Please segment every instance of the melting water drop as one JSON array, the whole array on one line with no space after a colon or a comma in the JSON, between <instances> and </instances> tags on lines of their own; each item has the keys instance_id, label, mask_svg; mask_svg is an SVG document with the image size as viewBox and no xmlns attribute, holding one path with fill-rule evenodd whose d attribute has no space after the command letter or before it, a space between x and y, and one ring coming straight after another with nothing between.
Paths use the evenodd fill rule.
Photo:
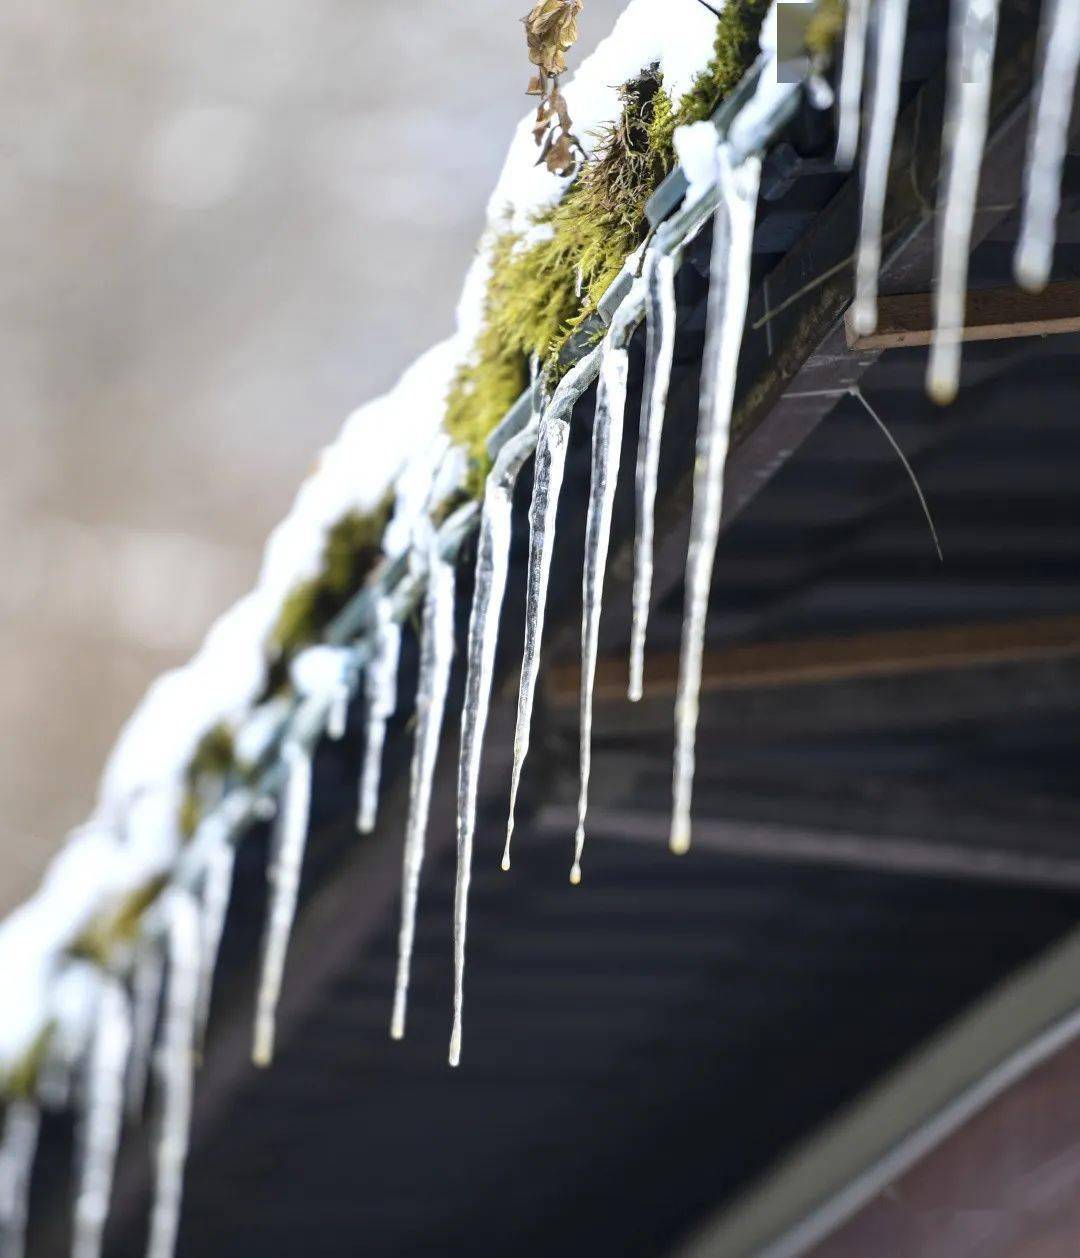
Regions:
<instances>
[{"instance_id":1,"label":"melting water drop","mask_svg":"<svg viewBox=\"0 0 1080 1258\"><path fill-rule=\"evenodd\" d=\"M82 1145L74 1212L72 1243L72 1258L98 1258L101 1252L123 1119L125 1075L132 1036L130 1005L122 984L110 977L102 987L95 1032L90 1051L86 1085L86 1104L82 1132Z\"/></svg>"},{"instance_id":2,"label":"melting water drop","mask_svg":"<svg viewBox=\"0 0 1080 1258\"><path fill-rule=\"evenodd\" d=\"M1080 5L1074 0L1046 0L1049 10L1043 24L1043 53L1025 182L1025 194L1022 227L1016 255L1016 272L1019 283L1029 289L1038 290L1047 283L1051 272L1064 159L1067 151L1069 128L1080 60Z\"/></svg>"},{"instance_id":3,"label":"melting water drop","mask_svg":"<svg viewBox=\"0 0 1080 1258\"><path fill-rule=\"evenodd\" d=\"M536 431L531 424L502 448L487 479L479 531L474 596L470 617L467 652L467 669L461 735L457 798L457 868L454 909L454 979L453 1024L449 1054L450 1065L456 1066L460 1062L467 911L482 743L489 712L500 614L508 573L512 496L519 472L535 447Z\"/></svg>"},{"instance_id":4,"label":"melting water drop","mask_svg":"<svg viewBox=\"0 0 1080 1258\"><path fill-rule=\"evenodd\" d=\"M930 396L944 405L954 400L959 384L970 246L978 195L982 157L986 138L998 20L998 0L953 0L949 93L946 108L945 133L948 145L948 166L941 197L941 229L938 242L937 277L934 296L935 326L926 381Z\"/></svg>"},{"instance_id":5,"label":"melting water drop","mask_svg":"<svg viewBox=\"0 0 1080 1258\"><path fill-rule=\"evenodd\" d=\"M361 833L372 833L376 822L381 769L387 722L396 707L397 679L401 640L401 627L394 618L391 598L383 597L376 603L376 626L374 636L374 653L365 671L366 715L366 746L360 785L357 827Z\"/></svg>"},{"instance_id":6,"label":"melting water drop","mask_svg":"<svg viewBox=\"0 0 1080 1258\"><path fill-rule=\"evenodd\" d=\"M571 408L559 403L558 392L540 421L537 440L533 490L529 513L530 533L523 654L516 719L509 813L502 868L508 871L517 798L524 761L528 753L548 587L555 535L555 524L567 453Z\"/></svg>"},{"instance_id":7,"label":"melting water drop","mask_svg":"<svg viewBox=\"0 0 1080 1258\"><path fill-rule=\"evenodd\" d=\"M23 1258L31 1176L38 1143L41 1110L35 1101L23 1097L9 1100L6 1108L3 1133L0 1143L0 1253L5 1258Z\"/></svg>"},{"instance_id":8,"label":"melting water drop","mask_svg":"<svg viewBox=\"0 0 1080 1258\"><path fill-rule=\"evenodd\" d=\"M132 1041L127 1079L126 1100L128 1114L135 1119L140 1118L144 1110L150 1062L164 981L165 961L163 953L156 940L144 938L139 943L134 960L132 982Z\"/></svg>"},{"instance_id":9,"label":"melting water drop","mask_svg":"<svg viewBox=\"0 0 1080 1258\"><path fill-rule=\"evenodd\" d=\"M207 852L201 898L200 956L195 1039L196 1047L201 1051L208 1023L215 971L232 890L235 861L235 848L227 836L223 835Z\"/></svg>"},{"instance_id":10,"label":"melting water drop","mask_svg":"<svg viewBox=\"0 0 1080 1258\"><path fill-rule=\"evenodd\" d=\"M194 1033L200 969L200 913L194 898L184 892L173 891L167 905L168 982L158 1067L162 1098L162 1114L156 1152L156 1177L146 1258L172 1258L176 1243L190 1128L193 1081Z\"/></svg>"},{"instance_id":11,"label":"melting water drop","mask_svg":"<svg viewBox=\"0 0 1080 1258\"><path fill-rule=\"evenodd\" d=\"M720 204L715 217L705 350L703 364L693 504L686 581L686 599L676 707L676 740L673 776L673 812L670 846L674 852L685 852L690 846L692 792L703 645L714 559L721 519L724 472L728 450L735 385L749 290L752 245L761 162L753 155L739 166L733 166L726 144L717 149Z\"/></svg>"},{"instance_id":12,"label":"melting water drop","mask_svg":"<svg viewBox=\"0 0 1080 1258\"><path fill-rule=\"evenodd\" d=\"M273 851L267 873L270 890L270 903L264 939L261 976L257 995L253 1051L253 1062L259 1066L269 1066L273 1055L276 1011L281 989L286 955L295 913L309 819L312 775L312 750L291 740L282 748L287 774L283 803L279 811Z\"/></svg>"},{"instance_id":13,"label":"melting water drop","mask_svg":"<svg viewBox=\"0 0 1080 1258\"><path fill-rule=\"evenodd\" d=\"M422 620L419 671L416 701L416 728L411 773L410 794L403 860L403 889L398 961L390 1035L397 1040L404 1036L407 999L420 879L436 763L455 646L455 575L453 563L442 558L434 535L429 542L427 583Z\"/></svg>"},{"instance_id":14,"label":"melting water drop","mask_svg":"<svg viewBox=\"0 0 1080 1258\"><path fill-rule=\"evenodd\" d=\"M574 842L574 858L569 880L575 884L580 883L591 766L593 693L597 658L600 620L614 497L620 464L627 388L628 354L625 344L616 340L613 328L603 347L593 429L591 479L587 518L583 583L582 652L580 707L580 777L577 824Z\"/></svg>"},{"instance_id":15,"label":"melting water drop","mask_svg":"<svg viewBox=\"0 0 1080 1258\"><path fill-rule=\"evenodd\" d=\"M865 53L870 10L870 0L848 0L843 43L842 60L838 99L839 110L835 164L845 170L852 166L857 152L862 104L862 90L865 67Z\"/></svg>"},{"instance_id":16,"label":"melting water drop","mask_svg":"<svg viewBox=\"0 0 1080 1258\"><path fill-rule=\"evenodd\" d=\"M647 344L636 473L636 526L628 696L634 703L642 698L645 647L652 588L655 502L660 449L673 359L676 317L674 278L677 263L673 256L650 251L645 260Z\"/></svg>"},{"instance_id":17,"label":"melting water drop","mask_svg":"<svg viewBox=\"0 0 1080 1258\"><path fill-rule=\"evenodd\" d=\"M856 257L856 284L852 315L853 326L861 335L873 332L877 323L877 287L882 255L882 239L885 202L900 95L901 75L906 35L908 0L879 0L876 9L875 49L872 100L864 163L861 225Z\"/></svg>"}]
</instances>

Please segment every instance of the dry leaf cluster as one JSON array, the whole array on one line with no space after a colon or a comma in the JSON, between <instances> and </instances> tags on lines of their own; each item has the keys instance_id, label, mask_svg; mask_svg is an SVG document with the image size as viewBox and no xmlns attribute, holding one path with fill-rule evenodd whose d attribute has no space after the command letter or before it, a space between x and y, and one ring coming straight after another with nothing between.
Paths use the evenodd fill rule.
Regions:
<instances>
[{"instance_id":1,"label":"dry leaf cluster","mask_svg":"<svg viewBox=\"0 0 1080 1258\"><path fill-rule=\"evenodd\" d=\"M540 0L524 19L530 61L538 68L528 86L528 93L540 97L533 137L541 151L537 164L544 163L551 172L561 176L573 175L577 166L577 155L584 152L574 134L565 99L559 89L558 78L566 69L565 53L576 42L578 35L577 20L583 6L582 0Z\"/></svg>"}]
</instances>

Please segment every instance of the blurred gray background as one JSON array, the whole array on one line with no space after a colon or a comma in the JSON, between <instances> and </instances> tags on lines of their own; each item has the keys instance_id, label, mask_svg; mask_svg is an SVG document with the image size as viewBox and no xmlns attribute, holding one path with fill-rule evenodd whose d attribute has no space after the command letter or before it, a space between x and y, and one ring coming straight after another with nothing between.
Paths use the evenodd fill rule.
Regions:
<instances>
[{"instance_id":1,"label":"blurred gray background","mask_svg":"<svg viewBox=\"0 0 1080 1258\"><path fill-rule=\"evenodd\" d=\"M0 876L0 913L30 892L67 829L90 810L101 765L120 725L155 675L190 655L211 621L254 580L263 539L285 511L315 455L353 406L387 387L414 355L450 330L453 307L513 125L529 104L523 93L529 74L520 20L528 0L469 0L453 5L410 0L157 0L7 0L0 8ZM622 0L588 0L573 66L610 27Z\"/></svg>"}]
</instances>

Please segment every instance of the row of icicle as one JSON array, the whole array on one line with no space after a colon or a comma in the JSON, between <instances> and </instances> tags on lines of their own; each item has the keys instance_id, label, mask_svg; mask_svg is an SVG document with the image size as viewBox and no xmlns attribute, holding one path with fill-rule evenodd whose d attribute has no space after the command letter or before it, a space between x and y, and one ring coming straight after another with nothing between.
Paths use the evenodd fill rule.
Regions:
<instances>
[{"instance_id":1,"label":"row of icicle","mask_svg":"<svg viewBox=\"0 0 1080 1258\"><path fill-rule=\"evenodd\" d=\"M603 341L570 371L524 429L503 445L487 482L480 516L474 600L469 625L457 795L458 866L454 910L454 998L450 1064L460 1061L467 910L482 746L490 703L500 614L507 580L512 494L522 467L535 455L523 651L504 868L509 868L515 806L530 733L559 496L574 404L598 377L583 583L579 807L570 879L580 880L587 818L593 686L603 588L625 413L628 341L644 315L646 359L635 486L637 512L628 695L642 696L646 630L651 597L653 520L659 455L675 336L674 279L684 245L712 216L713 242L677 704L670 848L683 853L690 845L694 754L704 634L718 533L736 373L747 304L761 152L770 137L767 118L750 145L717 144L713 187L660 228ZM199 895L173 886L148 914L132 960L131 988L109 975L100 984L95 1030L82 1051L82 1123L77 1158L73 1251L75 1258L100 1258L124 1110L141 1114L152 1057L163 1098L148 1256L170 1258L175 1246L190 1118L194 1055L205 1031L216 959L230 895L237 827L212 816L202 828L218 827L204 844ZM958 387L968 261L989 108L999 0L953 0L945 142L946 166L940 189L934 337L927 381L932 397L949 401ZM852 319L860 333L874 329L885 203L900 94L908 0L849 0L838 95L838 167L853 164L864 128L861 224ZM403 1037L417 902L434 774L454 653L455 572L432 527L424 526L413 541L414 576L424 584L415 736L403 862L402 913L391 1034ZM1072 100L1080 57L1080 3L1046 0L1016 271L1020 284L1037 289L1049 279ZM256 1010L253 1057L265 1065L272 1056L276 1010L296 904L309 817L313 739L286 736L281 753L286 770L268 869L270 897ZM383 740L395 704L403 609L386 597L378 600L365 674L366 748L357 823L364 832L374 828ZM40 1122L39 1099L9 1102L0 1152L0 1258L21 1258L31 1172ZM318 709L322 729L340 738L352 688L347 660ZM61 1062L65 1082L55 1096L66 1100L78 1062Z\"/></svg>"}]
</instances>

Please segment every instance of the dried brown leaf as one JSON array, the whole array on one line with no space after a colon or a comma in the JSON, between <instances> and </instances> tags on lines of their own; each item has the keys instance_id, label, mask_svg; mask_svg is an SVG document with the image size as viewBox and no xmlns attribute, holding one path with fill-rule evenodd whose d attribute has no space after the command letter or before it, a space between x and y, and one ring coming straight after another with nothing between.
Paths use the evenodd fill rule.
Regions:
<instances>
[{"instance_id":1,"label":"dried brown leaf","mask_svg":"<svg viewBox=\"0 0 1080 1258\"><path fill-rule=\"evenodd\" d=\"M545 159L548 170L559 176L567 176L573 173L576 167L576 162L571 137L564 132L559 134L549 148Z\"/></svg>"},{"instance_id":2,"label":"dried brown leaf","mask_svg":"<svg viewBox=\"0 0 1080 1258\"><path fill-rule=\"evenodd\" d=\"M530 60L539 67L543 75L554 77L566 71L565 53L578 39L577 20L583 6L582 0L540 0L524 19Z\"/></svg>"}]
</instances>

